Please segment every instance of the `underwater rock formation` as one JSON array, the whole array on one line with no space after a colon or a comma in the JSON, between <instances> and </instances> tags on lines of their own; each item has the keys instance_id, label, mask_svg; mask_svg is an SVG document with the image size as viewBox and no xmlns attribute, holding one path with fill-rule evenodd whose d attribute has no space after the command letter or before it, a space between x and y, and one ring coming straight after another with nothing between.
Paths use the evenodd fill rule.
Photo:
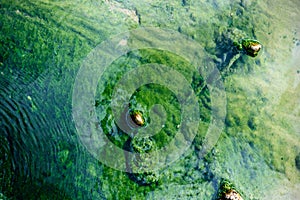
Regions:
<instances>
[{"instance_id":1,"label":"underwater rock formation","mask_svg":"<svg viewBox=\"0 0 300 200\"><path fill-rule=\"evenodd\" d=\"M228 181L229 180L222 179L221 181L217 200L243 200L242 196L241 195L235 188L233 184Z\"/></svg>"},{"instance_id":2,"label":"underwater rock formation","mask_svg":"<svg viewBox=\"0 0 300 200\"><path fill-rule=\"evenodd\" d=\"M219 64L218 68L223 72L228 73L232 65L243 55L247 55L251 57L256 57L261 49L262 48L262 44L257 40L253 39L249 39L246 33L239 29L235 28L231 28L227 29L225 27L225 29L221 31L220 35L216 38L216 55L219 59L218 60Z\"/></svg>"},{"instance_id":3,"label":"underwater rock formation","mask_svg":"<svg viewBox=\"0 0 300 200\"><path fill-rule=\"evenodd\" d=\"M126 158L127 170L129 171L128 176L130 179L134 181L140 185L147 185L156 184L159 180L159 172L150 170L154 167L154 166L156 162L154 158L152 157L150 152L154 152L157 148L155 142L150 138L146 138L134 137L134 138L127 141L127 145L129 146L129 150L135 154L131 156L127 155L126 154ZM143 171L145 172L140 172Z\"/></svg>"},{"instance_id":4,"label":"underwater rock formation","mask_svg":"<svg viewBox=\"0 0 300 200\"><path fill-rule=\"evenodd\" d=\"M262 46L259 41L251 39L243 39L242 41L242 45L243 49L246 53L248 55L252 57L256 57L258 54L258 53L262 47Z\"/></svg>"}]
</instances>

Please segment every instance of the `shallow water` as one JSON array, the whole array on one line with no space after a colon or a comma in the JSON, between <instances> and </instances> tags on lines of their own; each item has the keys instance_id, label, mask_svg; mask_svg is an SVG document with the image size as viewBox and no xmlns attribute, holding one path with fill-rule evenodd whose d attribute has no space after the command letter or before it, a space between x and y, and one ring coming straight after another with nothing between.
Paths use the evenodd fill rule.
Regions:
<instances>
[{"instance_id":1,"label":"shallow water","mask_svg":"<svg viewBox=\"0 0 300 200\"><path fill-rule=\"evenodd\" d=\"M10 2L3 0L0 5L1 18L0 103L1 126L0 198L9 199L207 199L216 199L221 180L226 179L233 183L244 199L298 199L300 183L300 81L299 57L300 53L300 18L299 1L217 1L92 1L18 1ZM254 58L244 55L234 62L229 73L222 71L234 55L230 40L247 37L259 40L264 45L258 56ZM135 127L128 113L131 108L141 110L146 120L146 127ZM137 151L145 153L137 138L151 135L147 140L149 154L137 155Z\"/></svg>"}]
</instances>

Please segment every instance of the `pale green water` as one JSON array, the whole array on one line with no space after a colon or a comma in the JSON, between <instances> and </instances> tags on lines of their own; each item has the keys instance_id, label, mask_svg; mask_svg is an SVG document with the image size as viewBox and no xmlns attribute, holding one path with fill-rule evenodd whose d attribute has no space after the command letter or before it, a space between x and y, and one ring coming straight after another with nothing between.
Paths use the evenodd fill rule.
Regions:
<instances>
[{"instance_id":1,"label":"pale green water","mask_svg":"<svg viewBox=\"0 0 300 200\"><path fill-rule=\"evenodd\" d=\"M1 98L0 110L1 120L0 198L17 199L210 199L216 198L220 180L225 178L231 181L246 199L295 199L299 198L300 176L300 159L296 157L300 154L300 82L299 50L300 42L300 20L299 1L159 1L18 1L10 2L2 0L0 4L1 18L0 94ZM146 50L138 49L115 59L97 85L96 100L87 105L86 109L95 107L97 120L94 125L101 127L115 145L124 149L130 136L116 125L116 119L110 113L111 100L114 87L117 82L126 72L143 64L156 63L170 66L184 76L194 91L198 100L201 120L198 128L191 128L191 132L196 132L196 136L191 145L179 159L171 163L158 171L158 181L148 185L141 185L136 176L132 177L126 173L105 165L93 156L80 139L80 134L72 111L75 83L80 68L103 41L109 41L130 30L132 34L123 38L116 46L120 49L136 45L140 47L155 46L159 40L165 48ZM220 137L212 150L205 156L201 156L205 135L212 120L211 106L212 94L207 88L201 89L204 83L201 76L195 72L203 70L205 64L207 72L214 66L219 67L225 65L233 55L229 45L225 40L228 35L228 30L236 30L241 35L259 40L264 45L258 57L252 58L244 55L234 63L232 72L223 79L226 97L215 102L220 115L222 107L226 108L225 122ZM143 87L134 94L135 100L141 103L145 113L150 109L146 106L159 103L166 107L166 124L154 138L159 149L170 142L178 129L177 125L182 121L181 108L170 90L156 85ZM153 41L151 33L143 35L134 35L134 29L148 27L171 30L189 37L196 44L188 46L188 39L182 44L170 36ZM194 58L192 54L195 47L199 48L200 62L195 58L191 64L187 58ZM107 51L99 55L109 58L115 46L111 45ZM108 151L100 156L111 158L118 157L113 152ZM180 56L177 52L186 52ZM184 83L172 83L180 85Z\"/></svg>"}]
</instances>

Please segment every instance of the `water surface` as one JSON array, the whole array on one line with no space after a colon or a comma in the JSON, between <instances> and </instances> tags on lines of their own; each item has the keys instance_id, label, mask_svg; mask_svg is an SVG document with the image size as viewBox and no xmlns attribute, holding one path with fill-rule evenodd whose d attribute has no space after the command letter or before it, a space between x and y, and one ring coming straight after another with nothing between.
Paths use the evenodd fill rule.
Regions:
<instances>
[{"instance_id":1,"label":"water surface","mask_svg":"<svg viewBox=\"0 0 300 200\"><path fill-rule=\"evenodd\" d=\"M2 0L0 6L1 18L0 75L1 155L0 198L15 199L197 199L216 199L220 180L224 178L230 180L238 189L245 199L298 199L300 183L300 106L300 69L299 65L300 21L299 2L295 0L283 1L218 1L92 1L8 1ZM137 49L117 58L108 68L99 81L94 101L89 103L86 108L94 108L97 119L94 126L99 126L116 146L124 149L130 136L117 126L110 107L114 87L125 73L143 64L156 63L169 66L182 74L191 85L199 102L200 116L200 124L196 131L191 129L196 136L191 145L180 158L158 172L158 181L143 186L139 181L126 173L107 166L94 157L83 143L73 117L73 98L75 81L79 71L89 57L102 43L129 32L134 34L134 30L146 27L169 30L189 38L199 46L201 65L195 65L175 52L192 52L193 47L185 49L186 45L178 43L172 38L161 38L163 44L175 45L171 50L157 49ZM226 105L222 100L214 102L221 108L226 107L226 113L222 130L217 142L205 156L201 156L205 136L212 118L211 92L197 71L209 71L213 66L221 70L233 56L231 44L226 41L232 37L247 37L259 40L264 45L258 57L253 58L243 55L232 65L232 69L222 80L226 96ZM178 102L170 89L155 85L148 85L137 90L130 101L136 106L135 101L147 113L149 105L162 104L166 109L166 125L154 139L159 149L175 137L178 125L182 119ZM118 44L120 49L134 44L133 36L129 35ZM144 40L135 39L142 48L150 39L150 34L141 36ZM112 53L109 48L103 55L110 56ZM106 156L114 158L113 152L106 152Z\"/></svg>"}]
</instances>

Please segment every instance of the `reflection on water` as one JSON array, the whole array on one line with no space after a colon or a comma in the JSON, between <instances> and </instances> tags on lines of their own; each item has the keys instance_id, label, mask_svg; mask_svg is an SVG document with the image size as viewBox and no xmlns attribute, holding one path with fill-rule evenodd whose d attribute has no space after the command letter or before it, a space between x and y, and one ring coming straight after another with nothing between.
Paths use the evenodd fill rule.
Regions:
<instances>
[{"instance_id":1,"label":"reflection on water","mask_svg":"<svg viewBox=\"0 0 300 200\"><path fill-rule=\"evenodd\" d=\"M6 1L1 2L0 67L0 114L1 118L0 143L0 198L27 199L146 199L176 198L181 199L212 199L217 197L220 180L224 178L232 182L245 199L272 199L275 194L277 199L297 199L300 181L299 158L300 150L299 127L300 77L299 58L300 26L296 23L300 20L299 1L218 1L141 1L86 1L82 2L68 1L33 1L12 2ZM137 181L127 174L108 167L93 157L81 143L72 116L72 93L75 78L84 58L101 42L120 33L137 28L148 26L173 30L188 36L201 45L210 57L204 60L208 67L232 65L231 70L223 79L226 88L227 110L224 128L216 146L205 157L199 156L204 142L203 137L210 122L210 94L203 87L201 77L193 77L191 84L200 102L201 120L197 134L191 146L181 158L167 167L159 171L159 180L147 185L139 185ZM189 66L183 61L171 52L143 50L120 58L112 66L111 73L102 80L103 88L98 88L95 101L97 116L102 119L95 124L111 135L110 139L121 148L130 136L122 133L114 123L115 120L108 109L110 105L110 95L117 80L127 70L126 65L135 67L143 63L160 63L171 66L183 73L190 74ZM161 128L163 133L155 138L161 145L173 138L180 119L175 99L162 97L159 101L166 103L174 112L166 113L166 126ZM235 54L230 42L246 37L259 40L263 47L258 56L253 58L243 55L234 62L230 63ZM149 105L158 97L141 88L132 98ZM125 39L118 44L125 47L130 41ZM172 42L172 38L161 38ZM114 156L113 153L102 156Z\"/></svg>"}]
</instances>

